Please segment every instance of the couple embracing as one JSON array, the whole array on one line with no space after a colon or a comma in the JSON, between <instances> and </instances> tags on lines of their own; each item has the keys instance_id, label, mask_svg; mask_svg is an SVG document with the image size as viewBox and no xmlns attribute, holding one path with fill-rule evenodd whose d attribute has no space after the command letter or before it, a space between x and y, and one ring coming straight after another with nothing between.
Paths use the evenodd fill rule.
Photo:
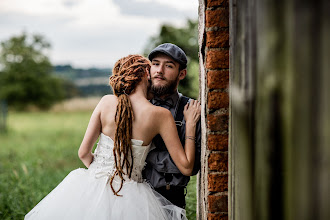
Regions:
<instances>
[{"instance_id":1,"label":"couple embracing","mask_svg":"<svg viewBox=\"0 0 330 220\"><path fill-rule=\"evenodd\" d=\"M179 82L186 77L187 58L183 50L174 44L167 43L157 46L148 56L149 60L139 55L130 55L117 61L113 69L113 74L110 78L110 84L113 89L114 95L107 95L102 98L93 112L84 137L78 152L79 157L88 169L79 168L73 171L50 193L42 200L26 215L25 219L115 219L186 219L185 212L185 199L186 187L189 181L189 176L196 174L200 168L200 114L201 108L199 102L181 95L177 89ZM98 138L97 148L92 153L92 149Z\"/></svg>"}]
</instances>

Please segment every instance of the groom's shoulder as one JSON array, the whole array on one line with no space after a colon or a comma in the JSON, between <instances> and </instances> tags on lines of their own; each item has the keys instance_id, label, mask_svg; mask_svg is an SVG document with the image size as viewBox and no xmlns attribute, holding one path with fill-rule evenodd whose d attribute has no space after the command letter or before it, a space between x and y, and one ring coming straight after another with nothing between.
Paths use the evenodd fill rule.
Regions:
<instances>
[{"instance_id":1,"label":"groom's shoulder","mask_svg":"<svg viewBox=\"0 0 330 220\"><path fill-rule=\"evenodd\" d=\"M189 102L191 101L189 100L193 99L187 96L181 95L180 98L178 105L178 111L182 111L184 110L184 106Z\"/></svg>"},{"instance_id":2,"label":"groom's shoulder","mask_svg":"<svg viewBox=\"0 0 330 220\"><path fill-rule=\"evenodd\" d=\"M182 95L181 98L184 102L186 102L192 99L193 99L193 98L186 96Z\"/></svg>"},{"instance_id":3,"label":"groom's shoulder","mask_svg":"<svg viewBox=\"0 0 330 220\"><path fill-rule=\"evenodd\" d=\"M190 100L195 100L197 99L187 96L186 96L179 92L180 93L178 93L181 98L181 101L186 102L190 102Z\"/></svg>"}]
</instances>

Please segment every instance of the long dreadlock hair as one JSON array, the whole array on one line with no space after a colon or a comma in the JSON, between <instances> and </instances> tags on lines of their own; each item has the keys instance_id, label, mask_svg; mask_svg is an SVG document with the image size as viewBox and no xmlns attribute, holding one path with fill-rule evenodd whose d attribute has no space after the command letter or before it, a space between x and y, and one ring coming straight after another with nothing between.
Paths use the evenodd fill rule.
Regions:
<instances>
[{"instance_id":1,"label":"long dreadlock hair","mask_svg":"<svg viewBox=\"0 0 330 220\"><path fill-rule=\"evenodd\" d=\"M150 68L150 61L141 55L130 55L120 59L115 63L109 83L112 88L114 93L118 98L118 102L115 117L116 128L113 153L115 162L116 170L110 181L111 188L115 195L120 196L118 193L122 188L124 179L123 175L127 174L130 179L133 166L133 157L131 140L132 138L132 125L134 117L132 106L128 96L133 92L136 86L141 80L144 75ZM116 191L112 185L114 177L118 175L121 180L120 188ZM132 162L128 161L130 156Z\"/></svg>"}]
</instances>

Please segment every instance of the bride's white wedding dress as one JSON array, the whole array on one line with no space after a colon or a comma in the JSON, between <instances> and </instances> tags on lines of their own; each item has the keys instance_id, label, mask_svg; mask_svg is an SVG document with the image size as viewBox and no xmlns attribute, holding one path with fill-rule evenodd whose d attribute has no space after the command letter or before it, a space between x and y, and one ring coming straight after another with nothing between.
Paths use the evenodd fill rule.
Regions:
<instances>
[{"instance_id":1,"label":"bride's white wedding dress","mask_svg":"<svg viewBox=\"0 0 330 220\"><path fill-rule=\"evenodd\" d=\"M151 145L143 146L143 141L132 139L133 154L134 162L131 179L126 176L122 189L119 192L120 197L114 195L109 183L110 180L115 171L115 164L113 154L113 148L114 144L111 138L101 133L99 139L98 145L94 153L94 160L88 169L79 168L73 171L50 193L35 206L25 217L25 219L37 219L48 220L52 219L61 220L67 219L74 220L96 220L111 219L115 220L124 219L158 220L163 219L186 219L185 214L185 210L174 205L152 189L142 178L142 170L145 164L145 160ZM119 189L120 183L120 179L117 175L113 182L114 189Z\"/></svg>"}]
</instances>

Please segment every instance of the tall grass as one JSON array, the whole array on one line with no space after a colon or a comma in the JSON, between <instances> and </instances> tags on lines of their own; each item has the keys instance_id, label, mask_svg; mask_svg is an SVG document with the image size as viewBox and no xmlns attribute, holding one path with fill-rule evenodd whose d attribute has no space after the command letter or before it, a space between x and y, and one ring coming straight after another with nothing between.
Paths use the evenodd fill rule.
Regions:
<instances>
[{"instance_id":1,"label":"tall grass","mask_svg":"<svg viewBox=\"0 0 330 220\"><path fill-rule=\"evenodd\" d=\"M77 155L78 148L81 142L92 111L85 111L83 112L34 112L24 113L10 112L8 120L8 132L0 135L0 219L23 219L25 214L32 208L57 185L58 185L70 171L79 167L84 167ZM195 177L188 186L187 205L187 214L189 219L195 219L196 189Z\"/></svg>"},{"instance_id":2,"label":"tall grass","mask_svg":"<svg viewBox=\"0 0 330 220\"><path fill-rule=\"evenodd\" d=\"M8 120L9 130L6 134L1 134L0 139L0 209L0 219L23 219L23 216L46 195L72 170L79 167L84 167L77 156L77 151L83 136L91 113L89 112L63 113L14 113L10 112Z\"/></svg>"}]
</instances>

